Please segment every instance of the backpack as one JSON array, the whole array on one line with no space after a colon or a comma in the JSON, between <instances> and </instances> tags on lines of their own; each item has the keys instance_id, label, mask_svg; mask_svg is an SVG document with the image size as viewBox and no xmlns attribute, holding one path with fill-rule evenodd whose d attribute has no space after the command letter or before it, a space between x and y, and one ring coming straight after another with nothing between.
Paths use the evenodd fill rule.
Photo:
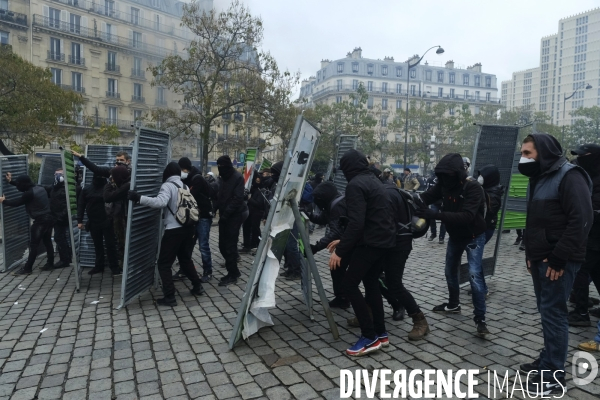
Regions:
<instances>
[{"instance_id":1,"label":"backpack","mask_svg":"<svg viewBox=\"0 0 600 400\"><path fill-rule=\"evenodd\" d=\"M309 204L314 202L313 189L312 185L311 184L307 182L302 193L301 200L302 203L307 203Z\"/></svg>"},{"instance_id":2,"label":"backpack","mask_svg":"<svg viewBox=\"0 0 600 400\"><path fill-rule=\"evenodd\" d=\"M177 202L178 206L176 212L173 212L167 204L167 208L175 218L180 225L185 226L195 226L199 220L199 212L197 203L187 187L188 186L179 187L175 182L169 182L177 187L178 191L178 197Z\"/></svg>"},{"instance_id":3,"label":"backpack","mask_svg":"<svg viewBox=\"0 0 600 400\"><path fill-rule=\"evenodd\" d=\"M400 229L410 230L410 233L399 234L402 235L406 235L411 234L413 239L422 237L426 234L429 229L430 220L426 220L424 227L417 225L419 218L415 216L415 211L420 208L416 202L412 194L406 190L399 188L395 188L400 194L403 199L406 206L406 210L410 221L407 225L401 224Z\"/></svg>"}]
</instances>

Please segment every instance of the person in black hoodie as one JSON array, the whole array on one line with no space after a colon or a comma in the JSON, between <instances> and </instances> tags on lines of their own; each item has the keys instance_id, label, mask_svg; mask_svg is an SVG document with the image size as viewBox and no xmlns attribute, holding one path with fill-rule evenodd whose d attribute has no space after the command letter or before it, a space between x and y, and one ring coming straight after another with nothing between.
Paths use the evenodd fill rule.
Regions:
<instances>
[{"instance_id":1,"label":"person in black hoodie","mask_svg":"<svg viewBox=\"0 0 600 400\"><path fill-rule=\"evenodd\" d=\"M103 197L106 204L106 211L107 217L112 219L115 234L117 241L117 247L119 251L119 260L123 261L124 255L128 209L129 201L128 203L127 194L130 188L130 172L125 165L119 165L110 170L110 175L109 182L105 185ZM101 170L93 173L104 178L106 174Z\"/></svg>"},{"instance_id":2,"label":"person in black hoodie","mask_svg":"<svg viewBox=\"0 0 600 400\"><path fill-rule=\"evenodd\" d=\"M482 186L485 192L487 208L485 217L486 227L486 245L491 239L496 229L498 218L498 213L502 204L502 197L504 193L504 187L500 183L500 173L497 167L492 164L487 164L477 171L477 180Z\"/></svg>"},{"instance_id":3,"label":"person in black hoodie","mask_svg":"<svg viewBox=\"0 0 600 400\"><path fill-rule=\"evenodd\" d=\"M438 181L434 186L420 195L421 200L427 205L433 204L442 199L443 211L437 212L428 208L423 208L417 211L416 215L422 218L439 220L445 223L447 232L450 237L447 248L446 257L445 273L449 294L448 302L435 307L432 311L442 313L461 313L460 298L459 273L462 255L466 250L469 267L470 281L474 311L474 318L479 336L489 334L485 320L486 307L485 296L485 284L482 265L482 260L485 243L485 236L486 226L484 218L485 205L484 192L480 184L473 180L468 180L463 160L460 154L452 153L444 156L436 166L435 171Z\"/></svg>"},{"instance_id":4,"label":"person in black hoodie","mask_svg":"<svg viewBox=\"0 0 600 400\"><path fill-rule=\"evenodd\" d=\"M16 187L18 191L23 193L19 198L11 199L6 199L5 196L0 197L0 204L11 207L16 207L24 205L29 216L33 221L30 227L30 234L29 253L27 261L23 267L13 273L13 275L28 275L32 273L32 268L37 256L40 242L43 242L47 253L47 262L43 269L52 269L54 264L54 249L52 243L51 237L54 220L51 215L50 204L47 194L44 188L33 184L33 183L28 175L21 175L12 181L12 176L9 171L5 177L8 182Z\"/></svg>"},{"instance_id":5,"label":"person in black hoodie","mask_svg":"<svg viewBox=\"0 0 600 400\"><path fill-rule=\"evenodd\" d=\"M585 170L566 161L559 143L553 136L543 133L526 136L521 148L521 159L518 166L519 172L529 178L526 224L524 238L527 267L532 277L538 307L541 317L544 348L536 362L520 365L521 372L537 372L536 377L528 379L527 390L530 397L540 395L549 397L566 391L565 376L565 366L568 350L568 309L567 302L576 274L586 257L586 241L593 221L592 196L592 183Z\"/></svg>"},{"instance_id":6,"label":"person in black hoodie","mask_svg":"<svg viewBox=\"0 0 600 400\"><path fill-rule=\"evenodd\" d=\"M201 255L203 272L201 282L206 283L212 279L213 269L211 251L209 242L210 238L210 229L212 225L214 207L213 203L216 193L208 182L204 178L200 170L191 164L191 159L184 157L178 161L181 171L182 182L190 189L190 192L198 204L199 212L199 221L196 227L196 234ZM180 267L178 272L172 276L173 281L182 279L186 276Z\"/></svg>"},{"instance_id":7,"label":"person in black hoodie","mask_svg":"<svg viewBox=\"0 0 600 400\"><path fill-rule=\"evenodd\" d=\"M68 214L64 181L64 174L62 168L58 168L55 172L54 177L54 181L52 185L43 186L47 192L50 200L50 207L54 222L54 241L56 242L60 260L53 268L63 268L69 266L72 258L70 242ZM47 268L42 268L42 270L47 270Z\"/></svg>"},{"instance_id":8,"label":"person in black hoodie","mask_svg":"<svg viewBox=\"0 0 600 400\"><path fill-rule=\"evenodd\" d=\"M94 246L95 254L95 266L87 274L92 275L99 273L103 273L105 265L105 252L108 259L108 264L113 276L121 276L122 270L118 264L118 255L115 235L113 225L113 220L106 217L104 198L104 188L107 183L106 178L100 175L94 174L91 184L87 185L83 188L78 200L77 217L78 225L79 229L85 229L90 232ZM83 225L84 213L87 213L88 219L86 226Z\"/></svg>"},{"instance_id":9,"label":"person in black hoodie","mask_svg":"<svg viewBox=\"0 0 600 400\"><path fill-rule=\"evenodd\" d=\"M217 163L221 182L217 196L217 205L219 212L219 250L224 258L227 271L227 275L221 278L219 285L223 287L236 282L240 275L237 264L238 254L237 246L240 229L243 223L248 216L248 209L244 201L244 179L242 175L234 169L231 159L227 154L218 158Z\"/></svg>"},{"instance_id":10,"label":"person in black hoodie","mask_svg":"<svg viewBox=\"0 0 600 400\"><path fill-rule=\"evenodd\" d=\"M433 242L437 237L437 223L435 219L430 219L430 235L428 241ZM432 172L430 177L426 180L425 185L425 191L435 186L437 182L437 178L434 172ZM444 244L446 232L445 224L442 222L440 222L439 244ZM442 205L442 201L441 199L430 205L430 208L436 213L441 211Z\"/></svg>"},{"instance_id":11,"label":"person in black hoodie","mask_svg":"<svg viewBox=\"0 0 600 400\"><path fill-rule=\"evenodd\" d=\"M359 356L381 348L389 343L388 336L385 327L383 303L379 287L379 278L386 258L396 244L396 228L393 219L389 217L389 197L385 188L371 172L366 156L360 152L352 149L347 151L340 160L340 167L348 183L345 194L348 217L348 224L339 243L331 254L329 262L330 269L340 268L341 259L349 258L349 265L342 282L342 292L350 301L359 322L362 335L358 342L346 351L348 355ZM358 287L361 281L364 285L366 300ZM367 304L371 307L372 316L369 314Z\"/></svg>"},{"instance_id":12,"label":"person in black hoodie","mask_svg":"<svg viewBox=\"0 0 600 400\"><path fill-rule=\"evenodd\" d=\"M266 208L264 192L261 192L261 179L257 171L255 171L252 179L253 179L249 193L247 193L247 204L249 211L249 215L243 225L243 247L238 251L241 253L249 253L256 250L259 244L261 232L260 223L264 216L264 212Z\"/></svg>"}]
</instances>

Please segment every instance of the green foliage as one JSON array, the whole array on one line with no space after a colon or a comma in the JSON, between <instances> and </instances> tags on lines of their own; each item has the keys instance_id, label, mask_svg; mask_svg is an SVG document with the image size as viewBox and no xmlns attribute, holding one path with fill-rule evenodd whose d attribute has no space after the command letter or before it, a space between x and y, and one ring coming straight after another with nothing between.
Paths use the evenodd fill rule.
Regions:
<instances>
[{"instance_id":1,"label":"green foliage","mask_svg":"<svg viewBox=\"0 0 600 400\"><path fill-rule=\"evenodd\" d=\"M100 127L96 131L92 125L92 130L88 131L85 137L88 144L119 145L118 139L122 136L118 129L115 125L109 125L102 123Z\"/></svg>"},{"instance_id":2,"label":"green foliage","mask_svg":"<svg viewBox=\"0 0 600 400\"><path fill-rule=\"evenodd\" d=\"M28 174L31 179L34 183L38 183L39 175L41 167L41 163L33 162L28 164Z\"/></svg>"},{"instance_id":3,"label":"green foliage","mask_svg":"<svg viewBox=\"0 0 600 400\"><path fill-rule=\"evenodd\" d=\"M35 146L44 146L54 141L61 141L66 140L71 136L71 132L59 126L59 121L66 123L73 122L73 112L80 108L83 103L83 99L79 94L64 90L51 82L51 70L37 67L2 46L0 50L0 139L10 139L17 153L32 153Z\"/></svg>"}]
</instances>

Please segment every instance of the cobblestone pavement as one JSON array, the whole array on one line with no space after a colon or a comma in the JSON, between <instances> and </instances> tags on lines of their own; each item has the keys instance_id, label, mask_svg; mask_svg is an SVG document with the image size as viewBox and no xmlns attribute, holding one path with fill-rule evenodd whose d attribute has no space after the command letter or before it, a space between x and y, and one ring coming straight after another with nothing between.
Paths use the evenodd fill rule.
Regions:
<instances>
[{"instance_id":1,"label":"cobblestone pavement","mask_svg":"<svg viewBox=\"0 0 600 400\"><path fill-rule=\"evenodd\" d=\"M108 271L102 276L84 276L81 293L75 292L74 277L70 269L50 272L38 272L24 278L0 274L0 399L204 399L253 398L286 399L339 398L340 369L384 368L391 369L479 369L482 383L477 388L483 398L487 397L487 370L514 371L517 365L537 357L542 344L539 316L536 311L531 281L524 267L524 254L511 244L515 236L508 235L502 243L497 275L487 281L491 291L487 304L487 319L491 335L486 339L475 337L471 303L465 289L462 293L463 315L445 316L431 313L432 307L445 301L447 291L443 272L444 246L418 239L408 263L404 279L431 323L431 332L423 341L409 342L406 337L411 325L408 321L392 321L390 308L386 305L387 322L391 346L364 358L349 358L342 352L357 339L358 329L347 327L345 319L353 315L348 311L334 310L341 337L334 342L315 291L315 321L309 320L301 295L299 282L280 279L277 284L277 308L271 311L275 325L264 329L230 352L227 345L252 262L252 256L244 255L241 264L242 277L236 286L218 287L216 283L226 270L218 265L222 260L217 250L217 227L212 232L216 279L205 285L207 295L197 298L189 294L190 282L176 282L178 306L174 308L159 308L153 303L162 293L154 288L123 310L116 310L120 297L120 280L114 281ZM583 400L600 398L600 378L590 385L578 388L573 385L568 374L569 398ZM592 339L596 328L570 328L570 355L579 342ZM318 254L317 259L327 294L331 295L331 280L325 263L326 254ZM200 266L200 257L196 250L196 263Z\"/></svg>"}]
</instances>

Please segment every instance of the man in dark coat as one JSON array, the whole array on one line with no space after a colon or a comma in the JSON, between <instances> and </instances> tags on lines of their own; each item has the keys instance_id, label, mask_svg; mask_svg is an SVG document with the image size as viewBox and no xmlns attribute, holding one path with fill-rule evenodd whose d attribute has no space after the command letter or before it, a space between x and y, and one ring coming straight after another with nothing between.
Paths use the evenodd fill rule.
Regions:
<instances>
[{"instance_id":1,"label":"man in dark coat","mask_svg":"<svg viewBox=\"0 0 600 400\"><path fill-rule=\"evenodd\" d=\"M264 217L264 213L266 208L266 198L263 191L261 191L261 178L256 170L253 175L250 190L247 194L247 204L249 211L249 215L243 225L243 247L238 251L241 253L249 253L256 250L260 241L260 236L261 232L260 225L261 221Z\"/></svg>"},{"instance_id":2,"label":"man in dark coat","mask_svg":"<svg viewBox=\"0 0 600 400\"><path fill-rule=\"evenodd\" d=\"M566 390L565 375L565 365L568 353L568 311L567 302L576 275L586 256L586 240L593 222L592 195L592 183L588 175L581 167L568 163L558 141L550 135L542 133L526 136L521 148L521 159L518 166L519 172L529 178L526 225L524 239L527 267L532 276L533 284L541 319L544 348L536 361L519 366L524 373L537 373L534 378L528 378L527 391L530 397L538 396L549 397L556 395L562 396Z\"/></svg>"},{"instance_id":3,"label":"man in dark coat","mask_svg":"<svg viewBox=\"0 0 600 400\"><path fill-rule=\"evenodd\" d=\"M50 207L54 223L54 241L56 242L60 260L53 268L63 268L69 266L72 258L72 250L70 244L69 223L63 170L60 168L55 171L53 184L44 187L48 194L50 201ZM42 268L44 271L48 268Z\"/></svg>"},{"instance_id":4,"label":"man in dark coat","mask_svg":"<svg viewBox=\"0 0 600 400\"><path fill-rule=\"evenodd\" d=\"M379 287L379 277L383 269L383 263L396 243L396 229L393 219L389 217L389 197L385 188L371 172L366 156L360 152L352 149L346 152L340 162L340 167L348 183L345 194L348 216L348 224L339 243L331 255L329 262L330 269L339 269L342 259L349 258L349 265L342 282L342 292L350 301L359 322L362 335L358 342L346 351L348 355L359 356L376 350L389 343L388 336L385 327L383 303ZM366 300L358 287L362 280L364 285ZM368 310L367 303L371 307L372 317Z\"/></svg>"},{"instance_id":5,"label":"man in dark coat","mask_svg":"<svg viewBox=\"0 0 600 400\"><path fill-rule=\"evenodd\" d=\"M6 199L5 196L0 197L0 204L11 207L16 207L24 205L29 216L33 221L30 227L30 236L29 253L27 261L23 267L12 274L15 275L28 275L32 273L32 268L37 256L40 242L43 242L47 253L47 261L44 269L52 269L54 264L54 250L51 239L52 229L54 222L51 213L49 200L46 192L44 188L33 184L33 183L28 175L21 175L12 181L12 176L9 171L6 175L6 180L17 188L18 191L23 193L20 197L12 199Z\"/></svg>"},{"instance_id":6,"label":"man in dark coat","mask_svg":"<svg viewBox=\"0 0 600 400\"><path fill-rule=\"evenodd\" d=\"M241 226L248 216L248 209L244 201L244 180L242 175L234 169L232 162L229 156L225 155L218 158L217 163L221 182L217 196L217 205L219 212L219 250L224 258L227 271L227 275L221 278L219 285L223 287L236 282L240 275L237 263L238 255L237 244Z\"/></svg>"},{"instance_id":7,"label":"man in dark coat","mask_svg":"<svg viewBox=\"0 0 600 400\"><path fill-rule=\"evenodd\" d=\"M502 197L504 193L504 187L500 183L500 173L497 167L492 164L487 164L477 171L477 180L482 186L485 192L487 208L485 217L486 227L486 244L491 240L497 226L498 216L502 203Z\"/></svg>"},{"instance_id":8,"label":"man in dark coat","mask_svg":"<svg viewBox=\"0 0 600 400\"><path fill-rule=\"evenodd\" d=\"M130 188L130 172L125 165L118 165L110 170L109 181L105 186L103 195L106 206L107 217L112 219L119 252L119 260L123 261L126 237L126 228L129 202L127 198L127 194ZM105 173L99 171L93 173L98 176L105 177Z\"/></svg>"},{"instance_id":9,"label":"man in dark coat","mask_svg":"<svg viewBox=\"0 0 600 400\"><path fill-rule=\"evenodd\" d=\"M469 273L474 311L474 319L479 336L489 334L485 320L486 307L485 300L485 284L482 264L482 260L485 243L485 234L486 226L484 218L485 208L484 192L480 184L472 180L468 180L464 165L463 158L458 153L452 153L444 156L436 166L435 171L438 181L434 186L419 196L426 205L433 204L442 199L442 212L437 212L428 208L424 208L418 211L416 215L425 219L435 219L444 222L448 233L450 237L446 253L445 273L449 294L448 302L435 307L432 311L440 313L461 313L460 298L459 271L463 252L466 252L469 266Z\"/></svg>"}]
</instances>

